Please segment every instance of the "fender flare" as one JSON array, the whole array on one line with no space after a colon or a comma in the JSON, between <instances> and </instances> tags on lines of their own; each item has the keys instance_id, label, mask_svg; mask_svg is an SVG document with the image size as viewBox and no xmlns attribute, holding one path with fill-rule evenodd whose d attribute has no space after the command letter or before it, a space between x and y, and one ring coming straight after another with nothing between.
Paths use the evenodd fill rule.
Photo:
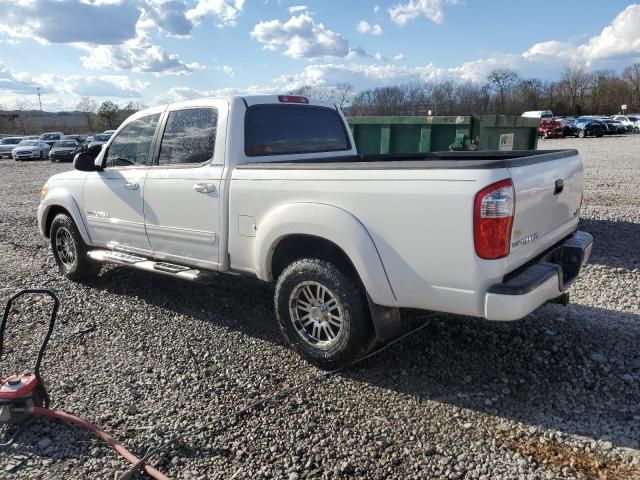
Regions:
<instances>
[{"instance_id":1,"label":"fender flare","mask_svg":"<svg viewBox=\"0 0 640 480\"><path fill-rule=\"evenodd\" d=\"M39 210L39 223L42 234L45 234L47 220L50 213L51 209L58 207L66 210L72 218L85 244L91 245L91 238L81 210L72 195L67 191L61 188L52 188L41 203Z\"/></svg>"},{"instance_id":2,"label":"fender flare","mask_svg":"<svg viewBox=\"0 0 640 480\"><path fill-rule=\"evenodd\" d=\"M353 215L344 209L331 205L311 202L280 205L272 210L259 222L256 234L254 254L254 267L258 278L267 281L274 281L271 270L272 256L279 242L289 235L309 235L322 238L335 244L347 255L353 264L368 294L376 305L395 306L397 301L378 251L373 240L363 224Z\"/></svg>"}]
</instances>

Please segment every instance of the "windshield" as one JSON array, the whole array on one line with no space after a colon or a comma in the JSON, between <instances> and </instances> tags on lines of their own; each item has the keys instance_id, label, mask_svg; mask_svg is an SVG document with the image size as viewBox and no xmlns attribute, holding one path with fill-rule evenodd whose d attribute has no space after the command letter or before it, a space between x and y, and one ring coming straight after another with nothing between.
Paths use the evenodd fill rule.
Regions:
<instances>
[{"instance_id":1,"label":"windshield","mask_svg":"<svg viewBox=\"0 0 640 480\"><path fill-rule=\"evenodd\" d=\"M25 146L37 146L39 142L36 140L27 140L20 142L20 144L18 145Z\"/></svg>"},{"instance_id":2,"label":"windshield","mask_svg":"<svg viewBox=\"0 0 640 480\"><path fill-rule=\"evenodd\" d=\"M93 137L93 141L101 141L105 142L109 140L110 136L111 135L107 135L101 134L103 135L96 135Z\"/></svg>"},{"instance_id":3,"label":"windshield","mask_svg":"<svg viewBox=\"0 0 640 480\"><path fill-rule=\"evenodd\" d=\"M45 134L41 135L41 137L42 140L55 140L59 139L59 135L57 134Z\"/></svg>"},{"instance_id":4,"label":"windshield","mask_svg":"<svg viewBox=\"0 0 640 480\"><path fill-rule=\"evenodd\" d=\"M54 147L74 147L76 146L76 142L74 141L59 141L54 144Z\"/></svg>"},{"instance_id":5,"label":"windshield","mask_svg":"<svg viewBox=\"0 0 640 480\"><path fill-rule=\"evenodd\" d=\"M19 138L6 138L0 140L0 144L5 145L15 145L21 142L21 139Z\"/></svg>"}]
</instances>

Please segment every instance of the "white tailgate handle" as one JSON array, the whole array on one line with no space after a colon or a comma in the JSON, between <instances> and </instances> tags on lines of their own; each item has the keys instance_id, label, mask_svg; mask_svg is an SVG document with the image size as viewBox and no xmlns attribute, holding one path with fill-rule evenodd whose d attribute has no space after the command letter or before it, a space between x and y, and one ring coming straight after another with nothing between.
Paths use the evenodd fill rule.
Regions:
<instances>
[{"instance_id":1,"label":"white tailgate handle","mask_svg":"<svg viewBox=\"0 0 640 480\"><path fill-rule=\"evenodd\" d=\"M211 193L216 191L216 188L214 184L208 183L198 183L193 185L193 189L197 192L202 193Z\"/></svg>"}]
</instances>

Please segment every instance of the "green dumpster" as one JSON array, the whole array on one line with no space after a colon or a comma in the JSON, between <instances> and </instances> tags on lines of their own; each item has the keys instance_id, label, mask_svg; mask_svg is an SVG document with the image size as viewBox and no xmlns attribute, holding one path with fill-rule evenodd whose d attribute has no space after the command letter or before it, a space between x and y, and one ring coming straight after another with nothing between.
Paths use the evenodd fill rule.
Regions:
<instances>
[{"instance_id":1,"label":"green dumpster","mask_svg":"<svg viewBox=\"0 0 640 480\"><path fill-rule=\"evenodd\" d=\"M537 146L537 131L539 120L530 118L488 115L488 116L365 116L347 118L352 131L358 152L362 154L395 153L422 153L451 150L535 150Z\"/></svg>"}]
</instances>

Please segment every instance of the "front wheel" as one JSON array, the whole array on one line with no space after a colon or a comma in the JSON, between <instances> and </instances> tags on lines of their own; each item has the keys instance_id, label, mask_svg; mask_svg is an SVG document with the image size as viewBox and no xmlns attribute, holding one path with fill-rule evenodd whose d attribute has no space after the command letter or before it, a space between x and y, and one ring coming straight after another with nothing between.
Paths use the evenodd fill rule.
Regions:
<instances>
[{"instance_id":1,"label":"front wheel","mask_svg":"<svg viewBox=\"0 0 640 480\"><path fill-rule=\"evenodd\" d=\"M58 214L52 221L50 232L50 240L53 253L56 262L61 273L71 280L79 280L91 277L97 275L101 267L100 264L90 259L87 254L87 247L82 238L73 220L67 214Z\"/></svg>"},{"instance_id":2,"label":"front wheel","mask_svg":"<svg viewBox=\"0 0 640 480\"><path fill-rule=\"evenodd\" d=\"M586 131L584 129L580 129L578 132L578 138L585 138L586 136Z\"/></svg>"},{"instance_id":3,"label":"front wheel","mask_svg":"<svg viewBox=\"0 0 640 480\"><path fill-rule=\"evenodd\" d=\"M345 274L331 263L323 260L309 258L299 260L288 266L278 279L275 292L275 306L280 329L285 338L301 356L322 368L331 369L347 365L363 354L370 345L373 332L371 319L367 304L365 293L358 281Z\"/></svg>"}]
</instances>

